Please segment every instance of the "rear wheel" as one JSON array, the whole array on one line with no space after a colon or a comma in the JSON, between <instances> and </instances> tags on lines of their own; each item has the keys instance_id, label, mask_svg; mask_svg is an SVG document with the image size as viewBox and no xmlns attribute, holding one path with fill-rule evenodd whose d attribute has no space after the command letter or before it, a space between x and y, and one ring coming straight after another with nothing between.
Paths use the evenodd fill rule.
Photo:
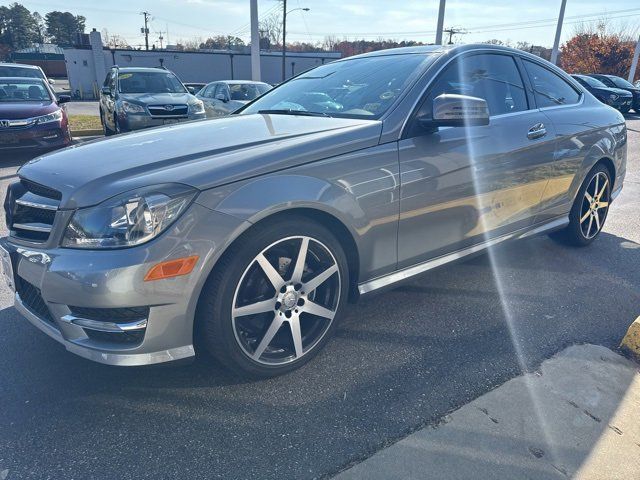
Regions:
<instances>
[{"instance_id":1,"label":"rear wheel","mask_svg":"<svg viewBox=\"0 0 640 480\"><path fill-rule=\"evenodd\" d=\"M348 294L349 274L345 254L339 242L326 228L304 218L279 220L244 238L227 253L217 266L202 292L198 306L196 334L204 341L208 351L222 363L235 371L255 377L268 377L282 374L299 367L315 356L333 334Z\"/></svg>"},{"instance_id":2,"label":"rear wheel","mask_svg":"<svg viewBox=\"0 0 640 480\"><path fill-rule=\"evenodd\" d=\"M593 242L600 233L606 220L611 200L611 180L609 170L602 165L596 165L589 173L579 191L570 213L570 223L565 229L551 234L552 238L574 246L586 246Z\"/></svg>"}]
</instances>

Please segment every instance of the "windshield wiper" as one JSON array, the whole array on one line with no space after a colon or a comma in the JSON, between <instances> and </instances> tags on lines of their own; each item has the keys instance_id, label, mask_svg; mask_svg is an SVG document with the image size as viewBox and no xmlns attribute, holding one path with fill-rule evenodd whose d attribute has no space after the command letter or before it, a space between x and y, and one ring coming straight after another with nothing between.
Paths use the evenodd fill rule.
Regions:
<instances>
[{"instance_id":1,"label":"windshield wiper","mask_svg":"<svg viewBox=\"0 0 640 480\"><path fill-rule=\"evenodd\" d=\"M320 112L303 111L290 109L267 109L265 110L260 110L256 113L261 114L265 114L288 115L293 115L321 117L332 117L326 113Z\"/></svg>"}]
</instances>

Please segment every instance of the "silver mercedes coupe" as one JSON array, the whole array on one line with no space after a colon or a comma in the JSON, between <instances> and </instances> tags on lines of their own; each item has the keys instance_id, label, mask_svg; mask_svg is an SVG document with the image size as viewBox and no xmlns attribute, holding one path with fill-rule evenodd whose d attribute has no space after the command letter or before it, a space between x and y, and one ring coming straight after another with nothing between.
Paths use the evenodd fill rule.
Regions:
<instances>
[{"instance_id":1,"label":"silver mercedes coupe","mask_svg":"<svg viewBox=\"0 0 640 480\"><path fill-rule=\"evenodd\" d=\"M15 291L15 306L31 323L79 356L111 365L143 365L182 359L207 351L223 364L247 376L264 377L285 373L304 364L322 349L336 329L347 302L509 240L542 233L578 247L593 243L604 225L611 202L622 189L626 165L627 137L623 115L600 102L555 65L521 51L482 44L458 47L416 47L375 52L325 64L287 81L228 117L156 128L68 148L33 160L19 169L19 180L9 187L4 205L10 237L2 239L0 251L6 279Z\"/></svg>"}]
</instances>

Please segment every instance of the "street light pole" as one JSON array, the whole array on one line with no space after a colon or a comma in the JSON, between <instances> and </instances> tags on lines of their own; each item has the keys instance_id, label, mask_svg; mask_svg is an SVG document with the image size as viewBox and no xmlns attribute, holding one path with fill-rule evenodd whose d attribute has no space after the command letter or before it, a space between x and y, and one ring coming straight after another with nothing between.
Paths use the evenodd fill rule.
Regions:
<instances>
[{"instance_id":1,"label":"street light pole","mask_svg":"<svg viewBox=\"0 0 640 480\"><path fill-rule=\"evenodd\" d=\"M283 42L282 49L282 77L281 81L284 82L286 74L286 28L287 6L287 0L283 0L283 27L282 38Z\"/></svg>"},{"instance_id":2,"label":"street light pole","mask_svg":"<svg viewBox=\"0 0 640 480\"><path fill-rule=\"evenodd\" d=\"M289 11L286 10L287 0L283 0L283 22L282 37L283 41L282 50L282 82L284 82L286 77L286 19L288 14L293 12L299 10L307 12L311 9L307 8L296 8Z\"/></svg>"},{"instance_id":3,"label":"street light pole","mask_svg":"<svg viewBox=\"0 0 640 480\"><path fill-rule=\"evenodd\" d=\"M640 55L640 38L639 38L636 44L634 54L630 71L628 78L628 82L633 83L638 62Z\"/></svg>"},{"instance_id":4,"label":"street light pole","mask_svg":"<svg viewBox=\"0 0 640 480\"><path fill-rule=\"evenodd\" d=\"M558 51L563 23L566 4L567 0L562 0L557 26L552 52L550 60L554 65L557 64Z\"/></svg>"},{"instance_id":5,"label":"street light pole","mask_svg":"<svg viewBox=\"0 0 640 480\"><path fill-rule=\"evenodd\" d=\"M259 22L258 17L258 9L257 0L250 0L250 12L251 34L251 61L252 81L261 81L260 54Z\"/></svg>"}]
</instances>

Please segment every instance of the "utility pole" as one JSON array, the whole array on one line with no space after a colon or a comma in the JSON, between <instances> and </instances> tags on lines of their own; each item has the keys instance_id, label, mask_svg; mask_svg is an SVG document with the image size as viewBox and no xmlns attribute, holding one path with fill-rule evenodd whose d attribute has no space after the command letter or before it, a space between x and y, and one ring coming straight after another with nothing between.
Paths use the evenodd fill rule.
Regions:
<instances>
[{"instance_id":1,"label":"utility pole","mask_svg":"<svg viewBox=\"0 0 640 480\"><path fill-rule=\"evenodd\" d=\"M150 15L150 13L146 11L140 13L144 16L144 28L141 28L141 33L144 33L145 37L145 45L147 52L149 49L149 32L148 23Z\"/></svg>"},{"instance_id":2,"label":"utility pole","mask_svg":"<svg viewBox=\"0 0 640 480\"><path fill-rule=\"evenodd\" d=\"M452 37L456 34L463 34L468 33L461 29L452 28L448 28L450 29L445 29L442 31L448 34L449 34L449 39L448 44L451 45L453 44Z\"/></svg>"},{"instance_id":3,"label":"utility pole","mask_svg":"<svg viewBox=\"0 0 640 480\"><path fill-rule=\"evenodd\" d=\"M443 27L446 0L440 0L439 10L438 15L436 35L435 44L438 45L442 45Z\"/></svg>"},{"instance_id":4,"label":"utility pole","mask_svg":"<svg viewBox=\"0 0 640 480\"><path fill-rule=\"evenodd\" d=\"M250 0L250 13L251 35L251 64L252 80L257 81L261 81L260 50L260 38L259 31L258 8L257 0Z\"/></svg>"},{"instance_id":5,"label":"utility pole","mask_svg":"<svg viewBox=\"0 0 640 480\"><path fill-rule=\"evenodd\" d=\"M282 49L282 82L284 82L286 77L286 27L287 5L287 0L283 0L283 27L282 38L283 42Z\"/></svg>"},{"instance_id":6,"label":"utility pole","mask_svg":"<svg viewBox=\"0 0 640 480\"><path fill-rule=\"evenodd\" d=\"M164 39L163 34L167 32L159 31L157 32L156 33L160 36L158 37L160 45L160 49L163 49L163 41Z\"/></svg>"},{"instance_id":7,"label":"utility pole","mask_svg":"<svg viewBox=\"0 0 640 480\"><path fill-rule=\"evenodd\" d=\"M566 5L567 0L562 0L561 5L560 11L558 19L556 31L553 47L550 60L552 64L557 64L558 52L561 35L564 17Z\"/></svg>"},{"instance_id":8,"label":"utility pole","mask_svg":"<svg viewBox=\"0 0 640 480\"><path fill-rule=\"evenodd\" d=\"M638 62L640 55L640 38L639 38L636 44L635 50L629 75L628 78L629 83L633 83Z\"/></svg>"}]
</instances>

